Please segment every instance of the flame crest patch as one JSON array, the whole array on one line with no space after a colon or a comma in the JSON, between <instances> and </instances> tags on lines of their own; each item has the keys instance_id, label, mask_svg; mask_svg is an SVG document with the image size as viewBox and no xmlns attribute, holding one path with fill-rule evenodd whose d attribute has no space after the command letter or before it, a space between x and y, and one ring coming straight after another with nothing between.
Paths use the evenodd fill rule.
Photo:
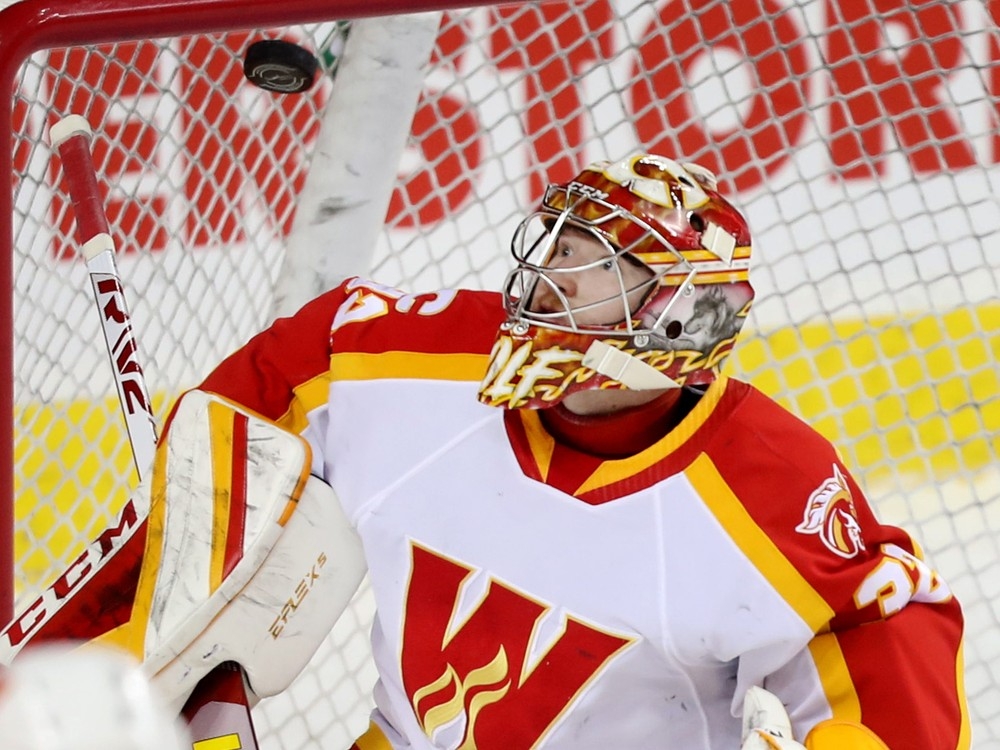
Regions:
<instances>
[{"instance_id":1,"label":"flame crest patch","mask_svg":"<svg viewBox=\"0 0 1000 750\"><path fill-rule=\"evenodd\" d=\"M809 496L802 521L794 530L804 534L817 534L825 546L840 557L851 559L866 548L864 543L853 497L849 485L840 469L835 462L832 466L833 475L827 479Z\"/></svg>"}]
</instances>

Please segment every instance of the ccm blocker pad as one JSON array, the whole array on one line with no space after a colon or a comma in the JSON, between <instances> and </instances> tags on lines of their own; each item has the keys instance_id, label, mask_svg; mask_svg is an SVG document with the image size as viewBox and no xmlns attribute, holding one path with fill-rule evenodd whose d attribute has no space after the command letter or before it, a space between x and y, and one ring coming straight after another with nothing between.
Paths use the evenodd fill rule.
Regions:
<instances>
[{"instance_id":1,"label":"ccm blocker pad","mask_svg":"<svg viewBox=\"0 0 1000 750\"><path fill-rule=\"evenodd\" d=\"M0 663L9 663L21 649L35 643L68 639L121 647L138 658L171 707L179 711L201 678L228 660L242 665L255 700L283 691L302 670L347 605L365 573L361 545L330 486L310 475L311 451L305 440L215 395L197 390L186 393L178 402L165 440L158 446L153 469L124 508L116 525L96 539L55 583L33 601L0 633Z\"/></svg>"}]
</instances>

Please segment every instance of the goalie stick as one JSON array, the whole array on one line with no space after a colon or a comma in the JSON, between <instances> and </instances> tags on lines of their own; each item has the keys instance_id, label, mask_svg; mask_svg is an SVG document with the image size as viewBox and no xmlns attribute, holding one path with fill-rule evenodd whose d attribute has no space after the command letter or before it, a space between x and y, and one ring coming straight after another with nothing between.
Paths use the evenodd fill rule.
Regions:
<instances>
[{"instance_id":1,"label":"goalie stick","mask_svg":"<svg viewBox=\"0 0 1000 750\"><path fill-rule=\"evenodd\" d=\"M49 133L51 145L59 154L76 219L77 237L90 277L137 472L140 481L153 462L157 440L155 421L142 369L139 363L136 342L115 257L115 247L103 206L90 147L92 131L85 117L70 114L53 125ZM202 680L182 711L192 734L194 749L223 746L245 750L258 750L243 671L236 664L225 664L218 667Z\"/></svg>"},{"instance_id":2,"label":"goalie stick","mask_svg":"<svg viewBox=\"0 0 1000 750\"><path fill-rule=\"evenodd\" d=\"M115 257L115 246L103 208L90 149L91 130L85 118L78 115L71 115L54 124L50 131L51 144L59 153L76 220L77 236L90 278L135 464L140 479L152 462L157 440L155 422L143 372L138 360L136 342Z\"/></svg>"}]
</instances>

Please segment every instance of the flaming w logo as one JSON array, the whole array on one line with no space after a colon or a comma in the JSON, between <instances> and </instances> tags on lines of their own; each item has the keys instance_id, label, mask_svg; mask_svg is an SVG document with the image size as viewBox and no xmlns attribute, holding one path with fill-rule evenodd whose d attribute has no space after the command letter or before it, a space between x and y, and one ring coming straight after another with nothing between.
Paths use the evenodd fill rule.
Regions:
<instances>
[{"instance_id":1,"label":"flaming w logo","mask_svg":"<svg viewBox=\"0 0 1000 750\"><path fill-rule=\"evenodd\" d=\"M401 662L403 682L417 718L426 734L440 745L458 750L513 750L535 746L579 694L631 640L601 631L572 617L566 617L560 634L540 657L535 656L537 629L549 608L492 578L482 599L462 624L454 621L463 583L474 573L472 569L415 544L411 546L412 568L406 605Z\"/></svg>"}]
</instances>

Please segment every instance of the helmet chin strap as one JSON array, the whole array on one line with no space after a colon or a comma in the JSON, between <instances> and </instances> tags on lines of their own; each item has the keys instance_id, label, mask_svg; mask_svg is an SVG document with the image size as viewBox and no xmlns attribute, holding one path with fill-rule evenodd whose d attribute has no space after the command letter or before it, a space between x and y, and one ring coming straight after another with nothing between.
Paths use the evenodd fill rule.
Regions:
<instances>
[{"instance_id":1,"label":"helmet chin strap","mask_svg":"<svg viewBox=\"0 0 1000 750\"><path fill-rule=\"evenodd\" d=\"M677 388L681 387L678 383L648 364L627 353L600 340L595 340L590 345L582 360L584 366L621 383L631 390L657 390Z\"/></svg>"}]
</instances>

